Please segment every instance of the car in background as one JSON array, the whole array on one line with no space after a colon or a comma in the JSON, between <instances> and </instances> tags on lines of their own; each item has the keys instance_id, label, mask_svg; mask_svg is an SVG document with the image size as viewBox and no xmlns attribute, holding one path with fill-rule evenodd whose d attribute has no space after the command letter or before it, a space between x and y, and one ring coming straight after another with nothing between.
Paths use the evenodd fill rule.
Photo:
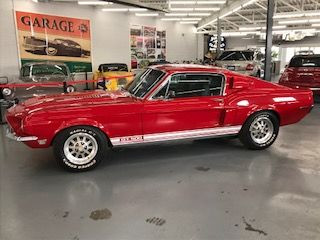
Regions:
<instances>
[{"instance_id":1,"label":"car in background","mask_svg":"<svg viewBox=\"0 0 320 240\"><path fill-rule=\"evenodd\" d=\"M50 56L64 56L75 57L90 56L90 51L88 50L83 49L80 44L72 40L68 39L57 38L52 41L43 38L39 38L32 36L24 36L24 41L23 46L25 50L26 51L35 54L39 54L43 55L44 54Z\"/></svg>"},{"instance_id":2,"label":"car in background","mask_svg":"<svg viewBox=\"0 0 320 240\"><path fill-rule=\"evenodd\" d=\"M171 63L165 60L157 60L155 61L149 62L148 66L153 66L158 65L169 64Z\"/></svg>"},{"instance_id":3,"label":"car in background","mask_svg":"<svg viewBox=\"0 0 320 240\"><path fill-rule=\"evenodd\" d=\"M305 55L297 55L292 58L289 63L279 80L279 84L295 88L309 88L313 91L318 95L320 94L320 54L309 54Z\"/></svg>"},{"instance_id":4,"label":"car in background","mask_svg":"<svg viewBox=\"0 0 320 240\"><path fill-rule=\"evenodd\" d=\"M113 92L98 90L89 92L75 93L34 98L10 108L7 114L8 126L8 137L23 142L33 148L46 148L52 146L58 162L65 169L73 171L85 171L93 168L106 158L107 148L137 144L167 142L173 140L208 138L232 136L238 136L243 144L250 149L261 150L271 146L277 138L280 126L296 123L307 115L313 107L313 96L311 91L307 89L302 90L289 88L219 68L208 67L199 65L168 65L164 64L151 67L136 75L132 83L124 88Z\"/></svg>"},{"instance_id":5,"label":"car in background","mask_svg":"<svg viewBox=\"0 0 320 240\"><path fill-rule=\"evenodd\" d=\"M93 76L93 80L99 81L98 82L97 87L100 87L105 88L110 91L114 91L124 87L131 82L132 82L134 74L130 71L129 70L127 64L121 63L107 63L105 64L100 64L97 71L94 72ZM105 79L105 86L103 86L103 82Z\"/></svg>"},{"instance_id":6,"label":"car in background","mask_svg":"<svg viewBox=\"0 0 320 240\"><path fill-rule=\"evenodd\" d=\"M131 69L137 69L138 65L138 60L136 56L135 55L131 55Z\"/></svg>"},{"instance_id":7,"label":"car in background","mask_svg":"<svg viewBox=\"0 0 320 240\"><path fill-rule=\"evenodd\" d=\"M263 54L259 52L252 50L228 50L226 51L225 51L216 58L215 62L215 66L221 67L233 71L247 75L252 76L258 77L262 77L263 73Z\"/></svg>"},{"instance_id":8,"label":"car in background","mask_svg":"<svg viewBox=\"0 0 320 240\"><path fill-rule=\"evenodd\" d=\"M24 64L21 68L19 77L17 80L10 82L9 87L3 87L2 90L3 99L11 101L15 100L22 101L32 97L39 96L51 93L61 93L65 91L62 85L63 82L66 82L66 92L72 92L76 91L76 87L67 83L73 80L73 75L66 64L58 62L48 62L32 62ZM11 87L10 84L26 84L29 86L23 87ZM40 84L53 84L55 83L59 83L59 86L37 86Z\"/></svg>"}]
</instances>

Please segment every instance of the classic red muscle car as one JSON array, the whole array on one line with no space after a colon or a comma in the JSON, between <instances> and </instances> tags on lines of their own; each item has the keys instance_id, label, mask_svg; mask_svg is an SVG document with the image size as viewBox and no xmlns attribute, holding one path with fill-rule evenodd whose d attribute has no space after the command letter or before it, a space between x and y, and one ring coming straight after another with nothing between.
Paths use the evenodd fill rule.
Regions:
<instances>
[{"instance_id":1,"label":"classic red muscle car","mask_svg":"<svg viewBox=\"0 0 320 240\"><path fill-rule=\"evenodd\" d=\"M30 99L9 109L7 115L9 126L8 137L24 142L29 146L35 148L45 148L53 145L54 151L60 165L69 170L80 171L91 169L104 159L108 147L183 139L192 139L228 136L232 135L238 136L245 146L251 149L263 149L268 147L275 141L280 126L296 123L309 113L313 106L313 96L311 90L302 90L292 89L233 72L225 69L193 65L160 65L149 68L137 75L132 83L124 89L114 92L97 91L43 96Z\"/></svg>"}]
</instances>

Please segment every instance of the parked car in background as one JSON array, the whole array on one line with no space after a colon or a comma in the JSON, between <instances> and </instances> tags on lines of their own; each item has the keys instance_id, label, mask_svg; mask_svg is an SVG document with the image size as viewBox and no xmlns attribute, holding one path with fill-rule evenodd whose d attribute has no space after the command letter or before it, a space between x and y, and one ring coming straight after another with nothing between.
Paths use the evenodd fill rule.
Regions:
<instances>
[{"instance_id":1,"label":"parked car in background","mask_svg":"<svg viewBox=\"0 0 320 240\"><path fill-rule=\"evenodd\" d=\"M165 60L157 60L155 61L149 62L148 66L153 66L158 65L169 64L171 63Z\"/></svg>"},{"instance_id":2,"label":"parked car in background","mask_svg":"<svg viewBox=\"0 0 320 240\"><path fill-rule=\"evenodd\" d=\"M109 148L134 144L165 142L173 140L207 138L231 136L238 136L244 145L251 149L264 149L272 145L277 137L280 126L296 123L309 113L313 106L313 96L310 90L301 90L289 88L219 68L196 65L158 65L147 69L136 76L132 83L125 88L114 92L96 91L39 97L28 100L9 109L7 119L9 124L8 137L21 141L34 148L46 148L52 145L58 162L64 168L74 171L83 171L91 169L98 165L105 157Z\"/></svg>"},{"instance_id":3,"label":"parked car in background","mask_svg":"<svg viewBox=\"0 0 320 240\"><path fill-rule=\"evenodd\" d=\"M46 39L34 37L32 36L24 36L24 42L23 46L25 50L26 51L35 54L45 54L49 56L66 56L75 57L90 56L90 51L88 50L83 49L80 44L72 40L66 39L57 38L52 41Z\"/></svg>"},{"instance_id":4,"label":"parked car in background","mask_svg":"<svg viewBox=\"0 0 320 240\"><path fill-rule=\"evenodd\" d=\"M306 54L308 55L297 55L293 57L283 73L280 78L279 84L295 88L309 88L317 94L320 95L320 54L310 54L312 55Z\"/></svg>"},{"instance_id":5,"label":"parked car in background","mask_svg":"<svg viewBox=\"0 0 320 240\"><path fill-rule=\"evenodd\" d=\"M252 50L228 50L226 51L225 51L216 58L215 65L219 67L225 68L229 70L238 72L246 75L258 77L262 77L263 71L263 54L259 52Z\"/></svg>"},{"instance_id":6,"label":"parked car in background","mask_svg":"<svg viewBox=\"0 0 320 240\"><path fill-rule=\"evenodd\" d=\"M72 92L76 91L76 87L67 83L73 79L73 74L71 74L67 65L63 63L57 62L34 62L32 63L27 63L22 66L20 70L20 74L18 79L14 81L10 82L10 84L27 84L27 87L4 87L2 90L2 94L5 100L11 100L18 99L19 101L23 101L31 97L43 95L51 93L59 93L64 92L63 86L37 86L36 84L44 83L43 84L56 82L61 83L66 82L66 92Z\"/></svg>"},{"instance_id":7,"label":"parked car in background","mask_svg":"<svg viewBox=\"0 0 320 240\"><path fill-rule=\"evenodd\" d=\"M126 86L128 84L133 80L133 74L128 68L127 64L121 63L107 63L105 64L100 64L97 71L94 72L93 76L93 80L97 80L98 82L98 86L104 87L103 86L103 79L105 79L105 87L107 90L114 91Z\"/></svg>"},{"instance_id":8,"label":"parked car in background","mask_svg":"<svg viewBox=\"0 0 320 240\"><path fill-rule=\"evenodd\" d=\"M138 60L136 56L132 55L131 56L131 69L136 69L138 66Z\"/></svg>"}]
</instances>

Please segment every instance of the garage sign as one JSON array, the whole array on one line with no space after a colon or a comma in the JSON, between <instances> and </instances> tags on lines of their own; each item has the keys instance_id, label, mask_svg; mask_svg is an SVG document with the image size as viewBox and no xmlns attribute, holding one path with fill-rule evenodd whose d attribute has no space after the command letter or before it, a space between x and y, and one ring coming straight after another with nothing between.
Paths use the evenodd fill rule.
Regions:
<instances>
[{"instance_id":1,"label":"garage sign","mask_svg":"<svg viewBox=\"0 0 320 240\"><path fill-rule=\"evenodd\" d=\"M17 38L19 49L21 63L22 65L27 62L44 61L54 61L63 62L67 64L72 72L92 72L91 55L91 45L90 20L57 16L26 12L16 11L16 16Z\"/></svg>"}]
</instances>

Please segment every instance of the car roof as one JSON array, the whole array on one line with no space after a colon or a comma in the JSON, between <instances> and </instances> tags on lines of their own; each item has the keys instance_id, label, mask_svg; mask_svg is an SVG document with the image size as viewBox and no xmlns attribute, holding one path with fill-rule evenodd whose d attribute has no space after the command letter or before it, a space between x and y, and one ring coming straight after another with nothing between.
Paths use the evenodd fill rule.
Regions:
<instances>
[{"instance_id":1,"label":"car roof","mask_svg":"<svg viewBox=\"0 0 320 240\"><path fill-rule=\"evenodd\" d=\"M216 67L210 66L201 65L195 64L165 64L161 65L158 65L152 66L149 68L155 69L166 72L171 72L169 73L176 72L186 72L190 71L201 72L201 71L208 72L216 72L223 73L230 72L228 70Z\"/></svg>"},{"instance_id":2,"label":"car roof","mask_svg":"<svg viewBox=\"0 0 320 240\"><path fill-rule=\"evenodd\" d=\"M320 54L300 54L298 55L294 55L293 58L300 57L306 57L304 58L309 57L311 58L312 57L316 57L316 58L320 57Z\"/></svg>"}]
</instances>

